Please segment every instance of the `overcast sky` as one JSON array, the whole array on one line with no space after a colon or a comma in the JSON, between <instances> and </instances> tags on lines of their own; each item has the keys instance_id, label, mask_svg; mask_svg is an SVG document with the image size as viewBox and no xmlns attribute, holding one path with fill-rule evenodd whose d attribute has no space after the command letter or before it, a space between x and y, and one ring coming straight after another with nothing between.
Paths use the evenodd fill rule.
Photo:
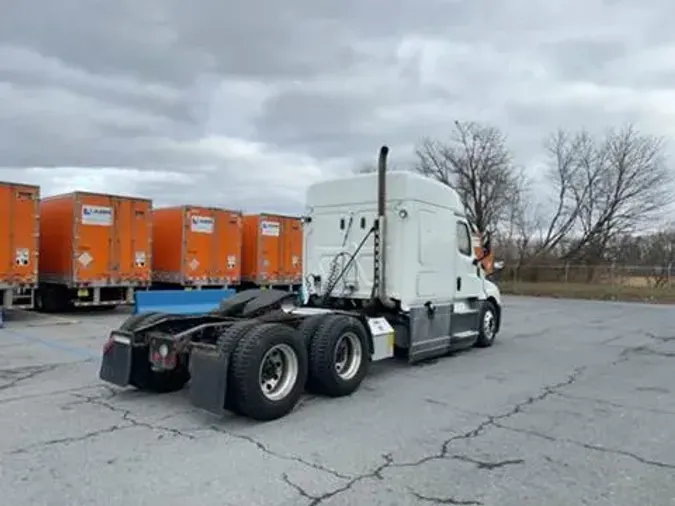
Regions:
<instances>
[{"instance_id":1,"label":"overcast sky","mask_svg":"<svg viewBox=\"0 0 675 506\"><path fill-rule=\"evenodd\" d=\"M220 0L5 0L0 17L0 168L0 179L41 184L43 195L79 189L141 195L153 198L158 205L184 203L293 213L303 211L304 189L311 182L374 160L381 143L390 144L392 161L406 159L421 136L446 136L455 119L489 121L505 129L520 162L534 166L543 136L558 126L600 128L635 120L641 129L670 137L675 133L675 3L658 0L348 0L325 2L306 0L227 2Z\"/></svg>"}]
</instances>

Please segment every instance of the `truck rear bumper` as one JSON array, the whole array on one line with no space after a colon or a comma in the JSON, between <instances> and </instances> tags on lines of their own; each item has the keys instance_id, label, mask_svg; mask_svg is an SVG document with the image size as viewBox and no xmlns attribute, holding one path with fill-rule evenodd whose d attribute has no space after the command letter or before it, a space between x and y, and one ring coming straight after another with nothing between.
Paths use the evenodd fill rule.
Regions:
<instances>
[{"instance_id":1,"label":"truck rear bumper","mask_svg":"<svg viewBox=\"0 0 675 506\"><path fill-rule=\"evenodd\" d=\"M190 382L189 395L191 403L196 407L216 415L222 415L226 409L226 401L229 355L221 352L214 346L202 345L194 342L190 356Z\"/></svg>"},{"instance_id":2,"label":"truck rear bumper","mask_svg":"<svg viewBox=\"0 0 675 506\"><path fill-rule=\"evenodd\" d=\"M125 333L120 333L113 331L110 336L104 347L102 359L99 374L100 379L119 386L126 386L130 383L134 352L142 352L143 348L134 349L131 344L131 338Z\"/></svg>"}]
</instances>

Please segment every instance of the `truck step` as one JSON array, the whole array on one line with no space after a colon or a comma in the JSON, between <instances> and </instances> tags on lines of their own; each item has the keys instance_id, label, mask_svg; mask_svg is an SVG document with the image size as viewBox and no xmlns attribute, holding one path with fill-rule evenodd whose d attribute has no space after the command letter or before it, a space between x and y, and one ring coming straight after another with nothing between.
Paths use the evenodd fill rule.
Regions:
<instances>
[{"instance_id":1,"label":"truck step","mask_svg":"<svg viewBox=\"0 0 675 506\"><path fill-rule=\"evenodd\" d=\"M476 330L466 330L468 331L457 332L452 334L452 339L455 340L455 339L460 340L475 338L478 336L479 332Z\"/></svg>"}]
</instances>

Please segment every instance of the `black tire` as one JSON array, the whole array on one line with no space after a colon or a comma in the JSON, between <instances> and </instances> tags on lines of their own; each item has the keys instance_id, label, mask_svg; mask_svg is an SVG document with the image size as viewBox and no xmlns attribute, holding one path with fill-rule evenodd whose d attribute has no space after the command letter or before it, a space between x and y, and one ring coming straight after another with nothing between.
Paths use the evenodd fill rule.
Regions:
<instances>
[{"instance_id":1,"label":"black tire","mask_svg":"<svg viewBox=\"0 0 675 506\"><path fill-rule=\"evenodd\" d=\"M334 315L330 313L320 314L310 316L306 318L302 321L298 327L298 331L304 339L309 353L312 341L315 335L318 328L325 319Z\"/></svg>"},{"instance_id":2,"label":"black tire","mask_svg":"<svg viewBox=\"0 0 675 506\"><path fill-rule=\"evenodd\" d=\"M65 312L65 311L73 309L69 291L58 287L50 286L46 286L36 290L34 303L38 312L51 313Z\"/></svg>"},{"instance_id":3,"label":"black tire","mask_svg":"<svg viewBox=\"0 0 675 506\"><path fill-rule=\"evenodd\" d=\"M360 321L350 316L332 314L323 320L316 330L310 346L309 361L309 371L311 390L317 393L332 397L339 397L349 395L356 391L367 374L370 363L370 357L367 331ZM345 365L350 373L349 376L342 376L338 370L336 358L337 347L342 344L343 338L350 339L349 345L355 361L353 368L349 366L349 356ZM359 344L361 353L355 352Z\"/></svg>"},{"instance_id":4,"label":"black tire","mask_svg":"<svg viewBox=\"0 0 675 506\"><path fill-rule=\"evenodd\" d=\"M240 413L258 421L267 421L280 418L292 411L302 395L307 375L307 353L303 340L298 331L287 325L276 323L265 323L258 326L240 340L233 353L230 364L231 382L227 389L231 391L232 399ZM296 367L288 367L297 373L290 375L289 383L279 398L273 400L264 393L260 380L260 371L267 353L274 351L278 346L283 353L289 354Z\"/></svg>"},{"instance_id":5,"label":"black tire","mask_svg":"<svg viewBox=\"0 0 675 506\"><path fill-rule=\"evenodd\" d=\"M249 334L259 323L255 320L246 320L234 324L221 333L217 340L217 347L220 353L225 354L231 363L231 357L239 342ZM225 409L241 414L235 401L232 385L235 380L231 366L228 370L228 388L225 395L224 404Z\"/></svg>"},{"instance_id":6,"label":"black tire","mask_svg":"<svg viewBox=\"0 0 675 506\"><path fill-rule=\"evenodd\" d=\"M168 371L153 371L149 360L147 347L140 347L133 350L132 368L129 384L142 391L157 393L168 393L181 390L186 385L190 378L188 365L184 357L179 357L178 363L175 369ZM167 316L165 313L149 312L131 316L125 321L120 328L127 324L126 330L132 331L142 326L150 324Z\"/></svg>"},{"instance_id":7,"label":"black tire","mask_svg":"<svg viewBox=\"0 0 675 506\"><path fill-rule=\"evenodd\" d=\"M334 316L330 313L320 314L309 316L302 321L298 327L298 331L303 338L307 349L308 357L311 352L311 345L317 330L321 324L325 319ZM313 380L310 367L310 372L307 377L305 388L310 393L319 393L315 387L315 383Z\"/></svg>"},{"instance_id":8,"label":"black tire","mask_svg":"<svg viewBox=\"0 0 675 506\"><path fill-rule=\"evenodd\" d=\"M477 347L484 348L492 346L496 337L498 321L498 314L495 305L490 301L485 301L479 315L479 333L475 345Z\"/></svg>"},{"instance_id":9,"label":"black tire","mask_svg":"<svg viewBox=\"0 0 675 506\"><path fill-rule=\"evenodd\" d=\"M43 313L52 313L57 311L53 303L53 299L50 295L50 290L45 288L36 290L34 297L34 306L37 311Z\"/></svg>"}]
</instances>

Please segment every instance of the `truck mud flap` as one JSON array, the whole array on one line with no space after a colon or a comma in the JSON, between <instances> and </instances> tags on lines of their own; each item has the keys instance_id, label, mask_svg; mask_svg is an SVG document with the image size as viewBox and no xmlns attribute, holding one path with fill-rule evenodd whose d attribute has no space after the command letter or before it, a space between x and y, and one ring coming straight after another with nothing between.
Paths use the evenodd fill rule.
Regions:
<instances>
[{"instance_id":1,"label":"truck mud flap","mask_svg":"<svg viewBox=\"0 0 675 506\"><path fill-rule=\"evenodd\" d=\"M99 373L100 379L119 386L127 386L129 383L132 367L134 351L132 347L130 338L122 334L117 335L113 332L110 337L109 341L105 345Z\"/></svg>"},{"instance_id":2,"label":"truck mud flap","mask_svg":"<svg viewBox=\"0 0 675 506\"><path fill-rule=\"evenodd\" d=\"M202 347L195 343L190 354L190 376L191 376L189 393L190 401L194 406L216 415L224 415L227 389L229 354L219 352L215 347Z\"/></svg>"}]
</instances>

